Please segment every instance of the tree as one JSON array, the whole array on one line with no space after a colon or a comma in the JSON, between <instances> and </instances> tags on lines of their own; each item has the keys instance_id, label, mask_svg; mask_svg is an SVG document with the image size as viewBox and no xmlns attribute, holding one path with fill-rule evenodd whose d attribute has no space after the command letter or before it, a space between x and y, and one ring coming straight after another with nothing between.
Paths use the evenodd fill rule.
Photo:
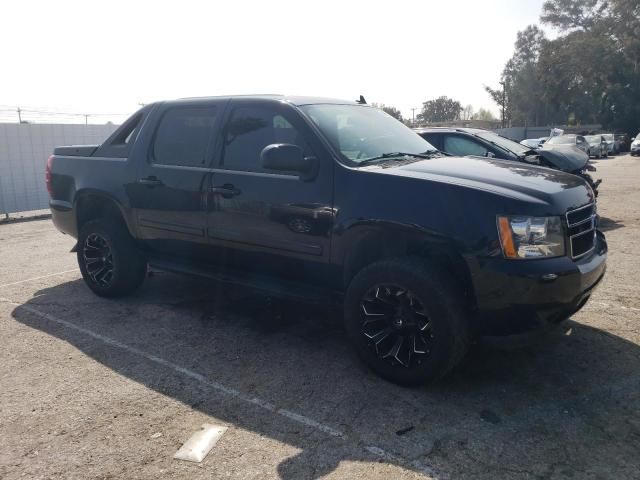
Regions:
<instances>
[{"instance_id":1,"label":"tree","mask_svg":"<svg viewBox=\"0 0 640 480\"><path fill-rule=\"evenodd\" d=\"M423 103L422 110L417 117L419 121L428 123L437 122L442 122L459 120L462 107L460 102L444 96L435 99Z\"/></svg>"},{"instance_id":2,"label":"tree","mask_svg":"<svg viewBox=\"0 0 640 480\"><path fill-rule=\"evenodd\" d=\"M541 20L544 23L550 24L563 30L572 30L577 29L584 30L588 30L594 27L598 17L602 17L608 6L608 2L600 0L548 0L543 5Z\"/></svg>"},{"instance_id":3,"label":"tree","mask_svg":"<svg viewBox=\"0 0 640 480\"><path fill-rule=\"evenodd\" d=\"M471 120L474 116L474 109L472 105L468 104L463 108L461 118L463 120Z\"/></svg>"},{"instance_id":4,"label":"tree","mask_svg":"<svg viewBox=\"0 0 640 480\"><path fill-rule=\"evenodd\" d=\"M519 33L512 58L507 62L501 76L501 88L484 87L492 98L504 111L504 122L519 125L572 124L600 123L607 129L618 129L630 132L640 130L640 2L636 0L548 0L544 3L541 18L542 22L559 30L560 35L552 40L546 39L537 27L531 26Z\"/></svg>"},{"instance_id":5,"label":"tree","mask_svg":"<svg viewBox=\"0 0 640 480\"><path fill-rule=\"evenodd\" d=\"M403 122L404 120L401 113L397 108L383 104L372 103L372 106L380 109L400 121Z\"/></svg>"},{"instance_id":6,"label":"tree","mask_svg":"<svg viewBox=\"0 0 640 480\"><path fill-rule=\"evenodd\" d=\"M607 128L624 130L628 132L640 129L640 3L636 0L549 0L544 4L542 19L565 34L553 42L557 44L546 56L546 66L559 65L564 67L564 82L547 81L551 87L563 88L568 83L571 88L566 96L562 96L560 91L551 92L561 99L564 107L578 121L588 118L597 120ZM593 69L593 58L603 59L607 69ZM561 62L563 58L572 60L568 70ZM574 82L570 81L571 76L575 77Z\"/></svg>"},{"instance_id":7,"label":"tree","mask_svg":"<svg viewBox=\"0 0 640 480\"><path fill-rule=\"evenodd\" d=\"M482 108L481 108L473 115L472 119L474 120L491 121L495 121L496 119L492 112L489 110Z\"/></svg>"},{"instance_id":8,"label":"tree","mask_svg":"<svg viewBox=\"0 0 640 480\"><path fill-rule=\"evenodd\" d=\"M547 42L543 32L536 26L530 25L517 34L514 53L503 70L500 81L501 87L494 89L485 85L486 90L494 101L501 107L501 116L504 125L517 124L538 124L544 115L544 104L537 65L541 54Z\"/></svg>"}]
</instances>

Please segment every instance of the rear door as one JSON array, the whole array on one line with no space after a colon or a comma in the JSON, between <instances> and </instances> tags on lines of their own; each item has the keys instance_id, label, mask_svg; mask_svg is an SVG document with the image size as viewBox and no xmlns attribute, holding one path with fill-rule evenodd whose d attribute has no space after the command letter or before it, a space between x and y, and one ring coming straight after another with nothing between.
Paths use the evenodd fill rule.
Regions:
<instances>
[{"instance_id":1,"label":"rear door","mask_svg":"<svg viewBox=\"0 0 640 480\"><path fill-rule=\"evenodd\" d=\"M328 262L334 214L332 206L332 161L299 112L288 104L266 100L244 99L233 99L230 104L228 117L223 132L220 161L211 178L212 193L208 213L208 235L213 246L231 249L225 261L248 270L272 271L280 276L297 277L311 280L319 270L310 266ZM260 155L265 146L276 143L296 144L302 148L305 156L316 156L319 161L319 172L313 180L303 182L296 173L266 171L262 166Z\"/></svg>"},{"instance_id":2,"label":"rear door","mask_svg":"<svg viewBox=\"0 0 640 480\"><path fill-rule=\"evenodd\" d=\"M211 174L211 164L215 151L218 128L227 100L202 101L173 103L162 105L156 115L156 127L147 140L146 157L138 162L137 182L131 186L131 196L136 218L139 238L156 251L190 257L204 255L206 243L206 225L207 191Z\"/></svg>"}]
</instances>

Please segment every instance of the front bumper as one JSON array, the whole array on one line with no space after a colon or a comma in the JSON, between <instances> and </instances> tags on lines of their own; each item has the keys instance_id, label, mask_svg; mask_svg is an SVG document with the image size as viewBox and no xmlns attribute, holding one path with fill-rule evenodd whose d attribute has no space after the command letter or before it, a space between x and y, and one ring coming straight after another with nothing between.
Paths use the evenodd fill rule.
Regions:
<instances>
[{"instance_id":1,"label":"front bumper","mask_svg":"<svg viewBox=\"0 0 640 480\"><path fill-rule=\"evenodd\" d=\"M475 325L476 333L493 335L517 333L532 329L550 322L555 323L564 320L582 308L604 276L606 268L607 244L603 234L598 232L597 246L593 253L576 261L563 257L535 260L510 261L499 258L493 258L478 262L471 269L478 313Z\"/></svg>"},{"instance_id":2,"label":"front bumper","mask_svg":"<svg viewBox=\"0 0 640 480\"><path fill-rule=\"evenodd\" d=\"M640 154L640 146L632 146L630 150L630 152L633 156L634 155Z\"/></svg>"}]
</instances>

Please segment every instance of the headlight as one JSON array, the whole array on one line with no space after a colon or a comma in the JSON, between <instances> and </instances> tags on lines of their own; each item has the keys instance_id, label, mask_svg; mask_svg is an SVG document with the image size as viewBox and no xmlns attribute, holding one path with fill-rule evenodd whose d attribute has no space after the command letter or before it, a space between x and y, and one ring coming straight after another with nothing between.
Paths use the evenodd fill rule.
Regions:
<instances>
[{"instance_id":1,"label":"headlight","mask_svg":"<svg viewBox=\"0 0 640 480\"><path fill-rule=\"evenodd\" d=\"M498 228L502 250L505 258L516 259L524 259L563 256L565 252L565 245L561 217L546 217L498 216Z\"/></svg>"}]
</instances>

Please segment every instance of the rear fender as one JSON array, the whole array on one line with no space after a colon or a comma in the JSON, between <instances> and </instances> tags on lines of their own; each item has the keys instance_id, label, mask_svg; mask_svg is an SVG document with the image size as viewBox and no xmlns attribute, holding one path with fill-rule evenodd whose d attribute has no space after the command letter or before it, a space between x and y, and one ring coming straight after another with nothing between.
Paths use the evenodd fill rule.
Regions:
<instances>
[{"instance_id":1,"label":"rear fender","mask_svg":"<svg viewBox=\"0 0 640 480\"><path fill-rule=\"evenodd\" d=\"M110 217L122 222L127 228L132 237L136 238L135 224L129 211L119 202L117 198L103 191L90 189L84 189L77 192L74 201L74 210L76 213L77 226L79 231L83 223L95 218Z\"/></svg>"}]
</instances>

